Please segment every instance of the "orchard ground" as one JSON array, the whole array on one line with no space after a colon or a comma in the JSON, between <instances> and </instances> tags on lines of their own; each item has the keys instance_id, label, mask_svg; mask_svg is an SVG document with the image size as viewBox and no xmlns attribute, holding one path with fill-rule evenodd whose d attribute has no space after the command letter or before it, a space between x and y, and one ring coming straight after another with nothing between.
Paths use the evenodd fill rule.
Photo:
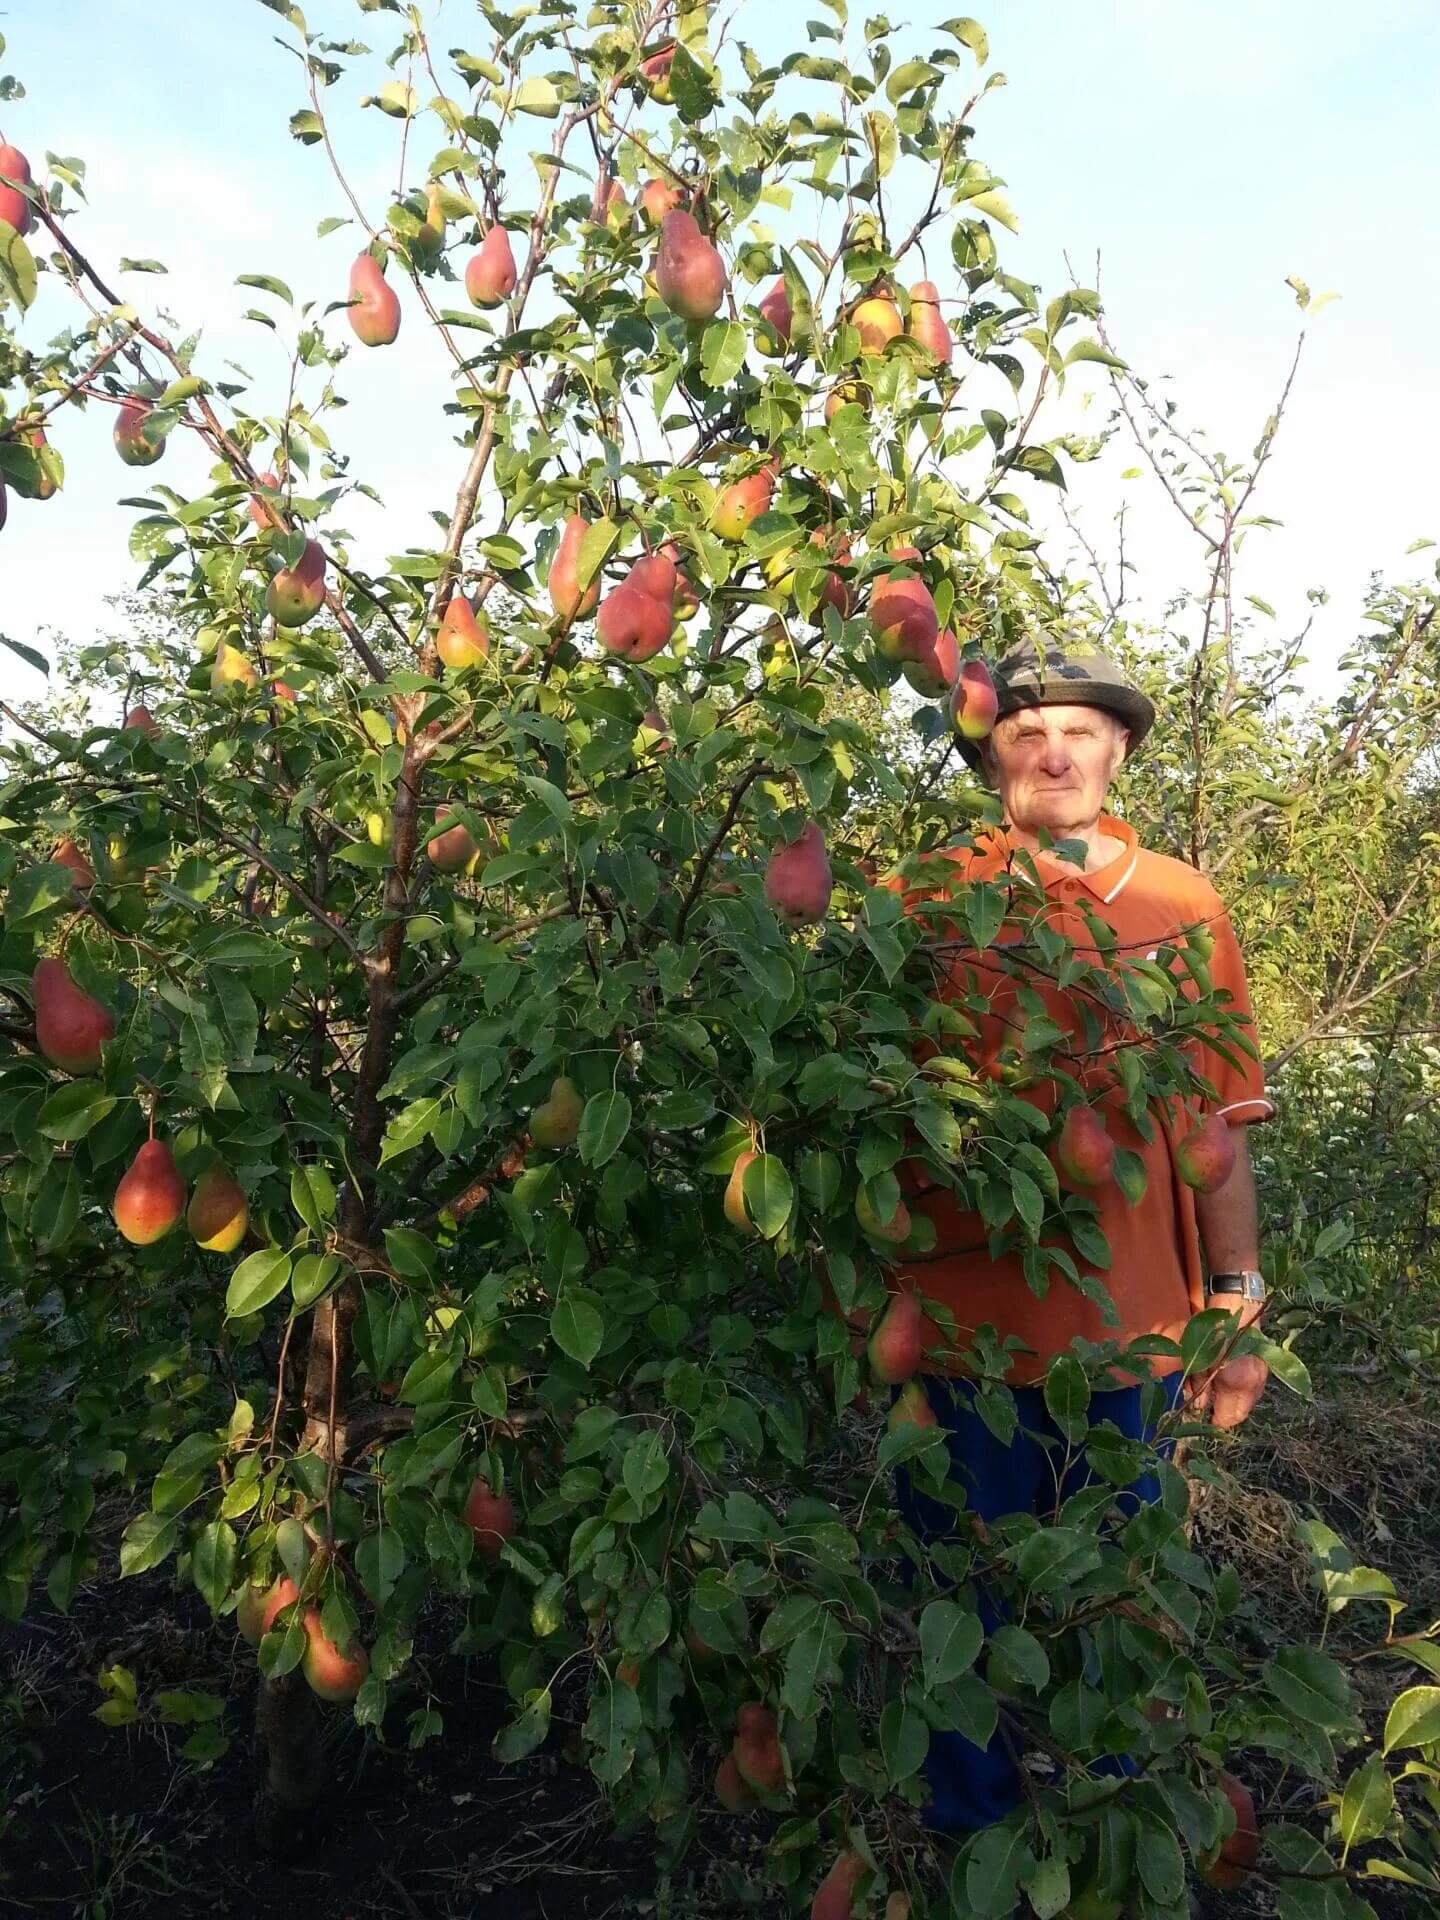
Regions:
<instances>
[{"instance_id":1,"label":"orchard ground","mask_svg":"<svg viewBox=\"0 0 1440 1920\"><path fill-rule=\"evenodd\" d=\"M75 1911L120 1920L143 1914L204 1912L276 1920L302 1910L313 1920L453 1920L501 1900L508 1920L588 1920L663 1912L736 1916L785 1909L761 1888L759 1828L710 1806L696 1854L671 1886L659 1885L649 1830L618 1838L573 1747L576 1729L559 1718L545 1747L511 1768L496 1767L489 1746L508 1715L506 1696L486 1664L446 1656L459 1610L434 1607L416 1663L445 1715L446 1739L415 1755L405 1751L401 1710L394 1745L367 1738L341 1713L330 1720L343 1813L318 1816L294 1834L287 1858L262 1859L251 1844L251 1814L259 1768L247 1736L257 1675L246 1646L212 1624L205 1603L162 1570L121 1582L114 1554L126 1509L115 1505L102 1575L80 1592L68 1619L44 1609L0 1639L0 1904L21 1912ZM1440 1416L1350 1371L1318 1386L1311 1406L1272 1394L1245 1430L1209 1451L1216 1482L1197 1487L1194 1544L1214 1562L1235 1564L1247 1585L1245 1618L1258 1652L1314 1630L1319 1598L1296 1522L1318 1516L1390 1573L1418 1616L1440 1615ZM162 1689L192 1689L224 1697L229 1749L202 1769L178 1758L176 1730L155 1723L114 1732L97 1726L98 1673L122 1661L134 1672L142 1699ZM1239 1920L1275 1912L1271 1891L1257 1880L1238 1893L1197 1890L1204 1920ZM1373 1689L1361 1691L1368 1732L1378 1738L1392 1693L1389 1674L1375 1667ZM1400 1893L1371 1896L1383 1920L1415 1912ZM1277 1767L1265 1784L1283 1805L1285 1782Z\"/></svg>"}]
</instances>

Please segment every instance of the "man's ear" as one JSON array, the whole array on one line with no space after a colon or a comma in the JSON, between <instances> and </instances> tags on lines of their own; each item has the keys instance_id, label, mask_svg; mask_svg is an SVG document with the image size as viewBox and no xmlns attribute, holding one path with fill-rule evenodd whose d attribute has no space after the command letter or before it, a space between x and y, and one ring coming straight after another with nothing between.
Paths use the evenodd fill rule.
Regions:
<instances>
[{"instance_id":1,"label":"man's ear","mask_svg":"<svg viewBox=\"0 0 1440 1920\"><path fill-rule=\"evenodd\" d=\"M1117 754L1112 770L1112 774L1122 764L1128 752L1130 736L1130 729L1117 720L1114 722L1115 730Z\"/></svg>"}]
</instances>

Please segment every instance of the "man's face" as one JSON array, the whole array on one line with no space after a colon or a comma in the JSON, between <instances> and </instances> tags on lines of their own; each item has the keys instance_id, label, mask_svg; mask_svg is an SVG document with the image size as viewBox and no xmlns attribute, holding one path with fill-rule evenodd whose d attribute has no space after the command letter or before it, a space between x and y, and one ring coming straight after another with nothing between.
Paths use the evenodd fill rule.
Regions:
<instances>
[{"instance_id":1,"label":"man's face","mask_svg":"<svg viewBox=\"0 0 1440 1920\"><path fill-rule=\"evenodd\" d=\"M1106 791L1123 758L1129 733L1115 718L1101 709L1080 705L1056 705L1023 710L1000 720L988 743L987 764L1012 826L1037 835L1042 829L1059 839L1091 828L1102 812Z\"/></svg>"}]
</instances>

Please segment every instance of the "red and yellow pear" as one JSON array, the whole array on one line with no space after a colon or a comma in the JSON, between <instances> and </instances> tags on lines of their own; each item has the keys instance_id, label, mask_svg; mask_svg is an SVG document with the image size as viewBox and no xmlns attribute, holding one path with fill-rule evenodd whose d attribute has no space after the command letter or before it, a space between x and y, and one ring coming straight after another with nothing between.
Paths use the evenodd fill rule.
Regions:
<instances>
[{"instance_id":1,"label":"red and yellow pear","mask_svg":"<svg viewBox=\"0 0 1440 1920\"><path fill-rule=\"evenodd\" d=\"M1228 1891L1236 1890L1247 1880L1258 1858L1259 1838L1254 1799L1247 1787L1228 1772L1222 1771L1217 1782L1234 1814L1234 1828L1221 1843L1214 1861L1201 1867L1201 1877L1209 1886Z\"/></svg>"},{"instance_id":2,"label":"red and yellow pear","mask_svg":"<svg viewBox=\"0 0 1440 1920\"><path fill-rule=\"evenodd\" d=\"M676 49L673 43L641 60L640 72L651 98L660 104L669 104L672 99L671 71L675 56Z\"/></svg>"},{"instance_id":3,"label":"red and yellow pear","mask_svg":"<svg viewBox=\"0 0 1440 1920\"><path fill-rule=\"evenodd\" d=\"M848 1848L840 1853L814 1894L810 1910L811 1920L851 1920L856 1887L868 1869L868 1864L858 1852Z\"/></svg>"},{"instance_id":4,"label":"red and yellow pear","mask_svg":"<svg viewBox=\"0 0 1440 1920\"><path fill-rule=\"evenodd\" d=\"M36 1045L47 1060L73 1076L85 1076L99 1071L102 1045L114 1036L114 1021L106 1007L76 984L64 959L49 956L38 961L32 977Z\"/></svg>"},{"instance_id":5,"label":"red and yellow pear","mask_svg":"<svg viewBox=\"0 0 1440 1920\"><path fill-rule=\"evenodd\" d=\"M252 523L262 531L278 524L269 502L260 495L252 495L249 502L248 511ZM272 471L268 471L258 476L259 484L270 489L278 490L280 483L276 474Z\"/></svg>"},{"instance_id":6,"label":"red and yellow pear","mask_svg":"<svg viewBox=\"0 0 1440 1920\"><path fill-rule=\"evenodd\" d=\"M252 1582L247 1584L236 1607L236 1623L241 1636L253 1647L258 1647L265 1633L270 1631L279 1613L299 1598L299 1591L294 1581L285 1574L267 1586Z\"/></svg>"},{"instance_id":7,"label":"red and yellow pear","mask_svg":"<svg viewBox=\"0 0 1440 1920\"><path fill-rule=\"evenodd\" d=\"M632 224L632 212L623 184L619 178L611 175L597 188L596 203L596 217L613 233L619 234L628 230Z\"/></svg>"},{"instance_id":8,"label":"red and yellow pear","mask_svg":"<svg viewBox=\"0 0 1440 1920\"><path fill-rule=\"evenodd\" d=\"M34 498L44 501L52 498L58 490L58 483L53 475L42 470L35 484ZM47 448L49 443L42 423L26 431L22 436L23 442L38 454Z\"/></svg>"},{"instance_id":9,"label":"red and yellow pear","mask_svg":"<svg viewBox=\"0 0 1440 1920\"><path fill-rule=\"evenodd\" d=\"M432 181L428 185L426 195L426 212L414 242L416 249L427 255L437 254L444 245L447 222L440 188L437 182Z\"/></svg>"},{"instance_id":10,"label":"red and yellow pear","mask_svg":"<svg viewBox=\"0 0 1440 1920\"><path fill-rule=\"evenodd\" d=\"M647 224L657 227L661 225L666 215L681 206L683 197L681 190L663 179L656 177L646 182L639 194L637 203L641 213Z\"/></svg>"},{"instance_id":11,"label":"red and yellow pear","mask_svg":"<svg viewBox=\"0 0 1440 1920\"><path fill-rule=\"evenodd\" d=\"M748 1811L756 1805L756 1796L741 1773L733 1752L722 1757L717 1769L714 1782L715 1797L727 1812L738 1814Z\"/></svg>"},{"instance_id":12,"label":"red and yellow pear","mask_svg":"<svg viewBox=\"0 0 1440 1920\"><path fill-rule=\"evenodd\" d=\"M600 595L600 582L597 575L582 589L579 583L578 567L581 545L592 524L577 511L568 517L550 567L548 590L556 614L567 622L588 617L597 607Z\"/></svg>"},{"instance_id":13,"label":"red and yellow pear","mask_svg":"<svg viewBox=\"0 0 1440 1920\"><path fill-rule=\"evenodd\" d=\"M824 418L827 425L833 421L836 414L846 405L857 405L867 412L869 407L869 395L865 389L850 383L845 383L833 389L827 394L824 406Z\"/></svg>"},{"instance_id":14,"label":"red and yellow pear","mask_svg":"<svg viewBox=\"0 0 1440 1920\"><path fill-rule=\"evenodd\" d=\"M439 872L450 874L461 872L469 866L476 857L479 848L463 822L458 822L430 839L426 847L431 863ZM443 803L436 811L436 824L451 815L451 808Z\"/></svg>"},{"instance_id":15,"label":"red and yellow pear","mask_svg":"<svg viewBox=\"0 0 1440 1920\"><path fill-rule=\"evenodd\" d=\"M983 660L971 658L962 664L950 697L949 708L952 725L961 738L974 742L986 739L993 730L998 713L998 695L989 668Z\"/></svg>"},{"instance_id":16,"label":"red and yellow pear","mask_svg":"<svg viewBox=\"0 0 1440 1920\"><path fill-rule=\"evenodd\" d=\"M779 474L778 462L773 460L761 469L720 489L711 518L711 528L719 538L732 543L741 541L752 522L770 508Z\"/></svg>"},{"instance_id":17,"label":"red and yellow pear","mask_svg":"<svg viewBox=\"0 0 1440 1920\"><path fill-rule=\"evenodd\" d=\"M547 1098L532 1110L529 1131L533 1144L548 1149L564 1149L573 1145L578 1136L584 1103L576 1085L568 1076L562 1075L554 1078Z\"/></svg>"},{"instance_id":18,"label":"red and yellow pear","mask_svg":"<svg viewBox=\"0 0 1440 1920\"><path fill-rule=\"evenodd\" d=\"M774 1713L765 1704L752 1702L741 1705L736 1714L736 1731L731 1750L740 1776L749 1787L760 1793L778 1795L785 1791L786 1781L784 1757Z\"/></svg>"},{"instance_id":19,"label":"red and yellow pear","mask_svg":"<svg viewBox=\"0 0 1440 1920\"><path fill-rule=\"evenodd\" d=\"M53 862L66 866L71 872L73 886L80 892L88 893L94 884L95 873L89 860L71 836L66 836L57 843L50 856Z\"/></svg>"},{"instance_id":20,"label":"red and yellow pear","mask_svg":"<svg viewBox=\"0 0 1440 1920\"><path fill-rule=\"evenodd\" d=\"M1073 1186L1092 1189L1105 1185L1113 1176L1115 1145L1100 1116L1091 1105L1081 1102L1068 1107L1063 1121L1055 1154L1061 1171Z\"/></svg>"},{"instance_id":21,"label":"red and yellow pear","mask_svg":"<svg viewBox=\"0 0 1440 1920\"><path fill-rule=\"evenodd\" d=\"M958 646L953 631L946 629L938 633L933 647L928 653L902 661L902 673L911 688L926 698L935 698L950 692L958 678L960 667Z\"/></svg>"},{"instance_id":22,"label":"red and yellow pear","mask_svg":"<svg viewBox=\"0 0 1440 1920\"><path fill-rule=\"evenodd\" d=\"M440 624L436 645L438 657L446 668L454 673L476 668L488 658L490 644L490 632L483 608L477 611L463 593L456 592L449 600Z\"/></svg>"},{"instance_id":23,"label":"red and yellow pear","mask_svg":"<svg viewBox=\"0 0 1440 1920\"><path fill-rule=\"evenodd\" d=\"M895 300L887 295L873 295L859 302L851 316L851 321L859 333L862 352L868 355L882 355L890 341L902 333L905 328Z\"/></svg>"},{"instance_id":24,"label":"red and yellow pear","mask_svg":"<svg viewBox=\"0 0 1440 1920\"><path fill-rule=\"evenodd\" d=\"M266 598L266 609L279 626L290 628L303 626L319 612L325 603L326 556L323 547L316 540L307 540L300 558L294 565L281 568L268 583Z\"/></svg>"},{"instance_id":25,"label":"red and yellow pear","mask_svg":"<svg viewBox=\"0 0 1440 1920\"><path fill-rule=\"evenodd\" d=\"M0 145L0 175L18 184L11 186L0 183L0 221L4 221L22 237L30 231L33 224L33 205L21 188L31 184L32 177L30 165L24 153L13 145Z\"/></svg>"},{"instance_id":26,"label":"red and yellow pear","mask_svg":"<svg viewBox=\"0 0 1440 1920\"><path fill-rule=\"evenodd\" d=\"M239 686L248 689L256 685L258 677L257 670L242 649L221 638L217 641L211 669L210 684L212 691L221 691L230 686Z\"/></svg>"},{"instance_id":27,"label":"red and yellow pear","mask_svg":"<svg viewBox=\"0 0 1440 1920\"><path fill-rule=\"evenodd\" d=\"M923 1355L922 1334L923 1313L918 1295L910 1291L903 1291L893 1295L884 1314L872 1331L868 1345L868 1356L873 1375L881 1384L902 1385L913 1378L919 1369Z\"/></svg>"},{"instance_id":28,"label":"red and yellow pear","mask_svg":"<svg viewBox=\"0 0 1440 1920\"><path fill-rule=\"evenodd\" d=\"M913 570L912 549L900 549L893 557L902 561L902 567L876 580L871 589L867 618L879 652L888 659L902 663L907 660L924 661L935 653L939 630L938 615L932 595L924 580Z\"/></svg>"},{"instance_id":29,"label":"red and yellow pear","mask_svg":"<svg viewBox=\"0 0 1440 1920\"><path fill-rule=\"evenodd\" d=\"M863 1185L857 1192L854 1209L857 1222L868 1239L882 1245L900 1245L910 1236L912 1222L904 1200L898 1200L894 1210L887 1219L882 1220L875 1210Z\"/></svg>"},{"instance_id":30,"label":"red and yellow pear","mask_svg":"<svg viewBox=\"0 0 1440 1920\"><path fill-rule=\"evenodd\" d=\"M152 1138L143 1144L120 1181L115 1194L112 1211L121 1234L133 1245L151 1245L173 1230L185 1211L185 1187L168 1144Z\"/></svg>"},{"instance_id":31,"label":"red and yellow pear","mask_svg":"<svg viewBox=\"0 0 1440 1920\"><path fill-rule=\"evenodd\" d=\"M822 624L826 607L833 607L840 618L846 620L854 610L857 596L854 582L837 572L828 572L825 577L812 617L817 625ZM842 534L830 556L838 565L848 566L852 560L849 536ZM810 536L811 545L827 547L828 537L823 531L816 529Z\"/></svg>"},{"instance_id":32,"label":"red and yellow pear","mask_svg":"<svg viewBox=\"0 0 1440 1920\"><path fill-rule=\"evenodd\" d=\"M369 1668L368 1656L363 1646L356 1640L345 1651L336 1646L324 1633L319 1612L311 1609L303 1615L306 1642L301 1664L304 1676L312 1691L320 1698L337 1704L355 1699L368 1674Z\"/></svg>"},{"instance_id":33,"label":"red and yellow pear","mask_svg":"<svg viewBox=\"0 0 1440 1920\"><path fill-rule=\"evenodd\" d=\"M949 366L953 355L954 339L940 312L938 287L927 279L910 288L910 306L907 333L940 363Z\"/></svg>"},{"instance_id":34,"label":"red and yellow pear","mask_svg":"<svg viewBox=\"0 0 1440 1920\"><path fill-rule=\"evenodd\" d=\"M1176 1148L1174 1157L1176 1169L1184 1183L1199 1193L1213 1193L1225 1185L1234 1169L1236 1158L1234 1139L1227 1121L1219 1112L1212 1112L1182 1138Z\"/></svg>"},{"instance_id":35,"label":"red and yellow pear","mask_svg":"<svg viewBox=\"0 0 1440 1920\"><path fill-rule=\"evenodd\" d=\"M202 1249L223 1253L234 1252L243 1242L248 1226L248 1201L244 1191L227 1167L217 1162L197 1179L186 1214L186 1224L191 1235Z\"/></svg>"},{"instance_id":36,"label":"red and yellow pear","mask_svg":"<svg viewBox=\"0 0 1440 1920\"><path fill-rule=\"evenodd\" d=\"M480 309L489 309L500 305L514 292L519 279L508 231L497 221L486 232L476 253L471 258L465 271L465 288L471 304Z\"/></svg>"},{"instance_id":37,"label":"red and yellow pear","mask_svg":"<svg viewBox=\"0 0 1440 1920\"><path fill-rule=\"evenodd\" d=\"M887 1428L892 1433L910 1425L925 1430L939 1425L937 1414L931 1405L922 1382L913 1377L902 1386L893 1403L887 1417Z\"/></svg>"},{"instance_id":38,"label":"red and yellow pear","mask_svg":"<svg viewBox=\"0 0 1440 1920\"><path fill-rule=\"evenodd\" d=\"M692 212L676 208L663 216L654 267L655 282L660 299L677 315L694 323L712 318L721 308L728 282L724 260L714 245L703 235Z\"/></svg>"},{"instance_id":39,"label":"red and yellow pear","mask_svg":"<svg viewBox=\"0 0 1440 1920\"><path fill-rule=\"evenodd\" d=\"M814 819L807 821L795 840L777 844L769 859L764 880L764 896L787 924L796 927L825 920L834 886L822 828Z\"/></svg>"},{"instance_id":40,"label":"red and yellow pear","mask_svg":"<svg viewBox=\"0 0 1440 1920\"><path fill-rule=\"evenodd\" d=\"M498 1560L504 1544L515 1536L517 1519L509 1493L495 1491L484 1477L477 1477L470 1488L461 1516L474 1537L476 1549L485 1559Z\"/></svg>"},{"instance_id":41,"label":"red and yellow pear","mask_svg":"<svg viewBox=\"0 0 1440 1920\"><path fill-rule=\"evenodd\" d=\"M784 277L779 275L758 305L759 314L771 333L780 345L789 345L793 327L793 309Z\"/></svg>"},{"instance_id":42,"label":"red and yellow pear","mask_svg":"<svg viewBox=\"0 0 1440 1920\"><path fill-rule=\"evenodd\" d=\"M675 625L674 602L678 573L672 560L662 551L644 556L633 564L627 577L606 595L599 607L595 631L607 653L639 664L655 656L668 642Z\"/></svg>"},{"instance_id":43,"label":"red and yellow pear","mask_svg":"<svg viewBox=\"0 0 1440 1920\"><path fill-rule=\"evenodd\" d=\"M121 731L138 731L151 740L159 739L161 730L147 706L137 705L127 710L122 723Z\"/></svg>"},{"instance_id":44,"label":"red and yellow pear","mask_svg":"<svg viewBox=\"0 0 1440 1920\"><path fill-rule=\"evenodd\" d=\"M744 1199L744 1179L747 1168L760 1156L757 1150L745 1149L740 1152L732 1166L723 1201L723 1211L728 1222L738 1230L750 1236L758 1236L758 1229L750 1218Z\"/></svg>"},{"instance_id":45,"label":"red and yellow pear","mask_svg":"<svg viewBox=\"0 0 1440 1920\"><path fill-rule=\"evenodd\" d=\"M151 401L140 395L131 395L119 406L113 429L113 442L123 462L132 467L150 466L160 459L165 449L165 438L147 439L143 431L145 422L154 410Z\"/></svg>"},{"instance_id":46,"label":"red and yellow pear","mask_svg":"<svg viewBox=\"0 0 1440 1920\"><path fill-rule=\"evenodd\" d=\"M352 330L362 344L371 347L391 344L397 338L401 321L401 311L398 295L385 279L380 263L372 252L366 251L357 256L350 269L348 318Z\"/></svg>"}]
</instances>

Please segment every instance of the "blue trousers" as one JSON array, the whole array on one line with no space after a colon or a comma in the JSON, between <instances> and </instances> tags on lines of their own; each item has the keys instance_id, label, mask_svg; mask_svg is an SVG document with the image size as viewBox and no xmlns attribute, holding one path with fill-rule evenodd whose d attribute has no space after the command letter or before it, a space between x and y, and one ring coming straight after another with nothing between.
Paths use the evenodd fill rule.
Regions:
<instances>
[{"instance_id":1,"label":"blue trousers","mask_svg":"<svg viewBox=\"0 0 1440 1920\"><path fill-rule=\"evenodd\" d=\"M1046 1515L1094 1478L1082 1451L1074 1454L1062 1475L1067 1446L1047 1411L1041 1387L1013 1388L1020 1427L1008 1445L996 1437L974 1409L974 1387L964 1380L926 1374L922 1385L945 1433L951 1461L949 1477L965 1490L966 1515L915 1489L904 1467L897 1472L897 1504L908 1525L925 1542L953 1538L972 1516L989 1523L1016 1512ZM983 1749L956 1732L932 1729L924 1772L930 1795L927 1824L941 1831L970 1831L1001 1822L1020 1804L1023 1794L1016 1760L1002 1730ZM1108 1422L1126 1439L1150 1442L1155 1428L1144 1419L1141 1386L1093 1394L1087 1416L1092 1427ZM1158 1474L1141 1475L1116 1501L1124 1507L1156 1503L1162 1494ZM979 1611L988 1636L1002 1620L1001 1610L982 1584L978 1589ZM1174 1406L1183 1380L1179 1372L1162 1379L1167 1410Z\"/></svg>"}]
</instances>

